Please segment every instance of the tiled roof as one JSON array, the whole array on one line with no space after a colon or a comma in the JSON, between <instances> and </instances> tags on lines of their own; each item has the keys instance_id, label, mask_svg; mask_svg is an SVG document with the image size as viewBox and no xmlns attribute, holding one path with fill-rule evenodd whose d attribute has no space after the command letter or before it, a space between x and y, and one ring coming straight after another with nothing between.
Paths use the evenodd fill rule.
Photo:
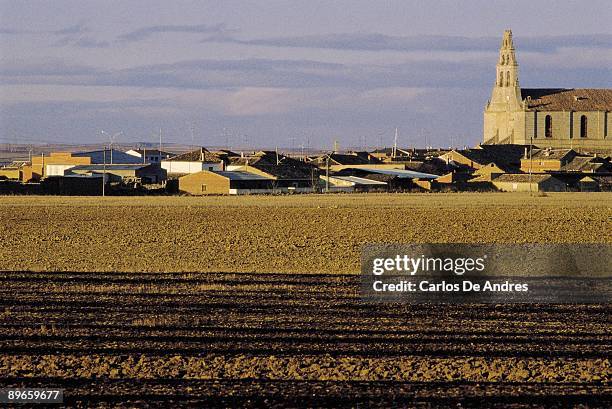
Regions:
<instances>
[{"instance_id":1,"label":"tiled roof","mask_svg":"<svg viewBox=\"0 0 612 409\"><path fill-rule=\"evenodd\" d=\"M525 174L503 174L493 179L494 182L505 182L528 183L539 183L544 181L552 177L551 175L543 174L531 174L533 175Z\"/></svg>"},{"instance_id":2,"label":"tiled roof","mask_svg":"<svg viewBox=\"0 0 612 409\"><path fill-rule=\"evenodd\" d=\"M594 157L590 156L577 156L568 163L561 167L561 171L576 172L599 172L603 173L612 172L612 164L608 161L601 158Z\"/></svg>"},{"instance_id":3,"label":"tiled roof","mask_svg":"<svg viewBox=\"0 0 612 409\"><path fill-rule=\"evenodd\" d=\"M311 179L315 170L315 177L317 177L318 171L314 166L298 160L277 153L273 151L261 151L252 156L244 157L229 157L230 165L248 165L281 179Z\"/></svg>"},{"instance_id":4,"label":"tiled roof","mask_svg":"<svg viewBox=\"0 0 612 409\"><path fill-rule=\"evenodd\" d=\"M471 149L461 150L455 151L471 161L483 165L487 165L491 163L494 163L503 170L507 172L517 171L519 166L521 157L523 156L525 147L522 145L480 145L479 147Z\"/></svg>"},{"instance_id":5,"label":"tiled roof","mask_svg":"<svg viewBox=\"0 0 612 409\"><path fill-rule=\"evenodd\" d=\"M539 150L534 149L531 154L531 159L544 160L561 160L570 157L571 155L575 155L578 153L570 149L537 149Z\"/></svg>"},{"instance_id":6,"label":"tiled roof","mask_svg":"<svg viewBox=\"0 0 612 409\"><path fill-rule=\"evenodd\" d=\"M271 180L271 178L247 172L241 171L212 171L210 172L227 178L231 180Z\"/></svg>"},{"instance_id":7,"label":"tiled roof","mask_svg":"<svg viewBox=\"0 0 612 409\"><path fill-rule=\"evenodd\" d=\"M169 161L196 162L211 163L218 163L222 160L220 156L207 150L207 149L202 147L193 151L184 153L173 157L166 160Z\"/></svg>"},{"instance_id":8,"label":"tiled roof","mask_svg":"<svg viewBox=\"0 0 612 409\"><path fill-rule=\"evenodd\" d=\"M541 111L608 111L612 110L612 89L546 89L521 89L521 95L523 99L528 99L528 107L530 110Z\"/></svg>"}]
</instances>

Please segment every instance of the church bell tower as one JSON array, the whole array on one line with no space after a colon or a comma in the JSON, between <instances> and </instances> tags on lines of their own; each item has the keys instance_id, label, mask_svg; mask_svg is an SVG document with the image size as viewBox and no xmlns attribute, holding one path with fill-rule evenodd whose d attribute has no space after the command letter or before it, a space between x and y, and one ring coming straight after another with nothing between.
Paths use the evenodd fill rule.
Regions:
<instances>
[{"instance_id":1,"label":"church bell tower","mask_svg":"<svg viewBox=\"0 0 612 409\"><path fill-rule=\"evenodd\" d=\"M484 143L513 143L515 139L515 123L516 113L523 111L523 107L518 75L519 72L515 52L511 30L505 30L499 52L499 55L496 67L496 77L490 100L489 100L485 109Z\"/></svg>"},{"instance_id":2,"label":"church bell tower","mask_svg":"<svg viewBox=\"0 0 612 409\"><path fill-rule=\"evenodd\" d=\"M520 109L521 105L521 95L518 74L518 63L517 63L511 30L505 30L501 46L499 52L499 56L496 68L496 80L490 103L496 108L504 108L498 105L503 105L505 109L516 110Z\"/></svg>"}]
</instances>

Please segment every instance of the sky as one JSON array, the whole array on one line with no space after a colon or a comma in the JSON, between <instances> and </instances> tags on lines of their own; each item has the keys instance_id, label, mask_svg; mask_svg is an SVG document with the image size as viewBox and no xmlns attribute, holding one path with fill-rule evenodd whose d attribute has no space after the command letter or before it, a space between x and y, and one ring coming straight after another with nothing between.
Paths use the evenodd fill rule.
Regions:
<instances>
[{"instance_id":1,"label":"sky","mask_svg":"<svg viewBox=\"0 0 612 409\"><path fill-rule=\"evenodd\" d=\"M166 142L211 146L300 148L304 147L330 149L337 140L340 148L390 146L398 127L400 146L473 146L482 139L482 112L493 87L499 46L504 29L513 30L522 87L610 88L612 76L612 7L610 0L572 1L555 0L375 1L348 0L334 1L221 0L217 1L100 0L0 1L0 143L104 143L113 133L121 143L157 142L160 129Z\"/></svg>"}]
</instances>

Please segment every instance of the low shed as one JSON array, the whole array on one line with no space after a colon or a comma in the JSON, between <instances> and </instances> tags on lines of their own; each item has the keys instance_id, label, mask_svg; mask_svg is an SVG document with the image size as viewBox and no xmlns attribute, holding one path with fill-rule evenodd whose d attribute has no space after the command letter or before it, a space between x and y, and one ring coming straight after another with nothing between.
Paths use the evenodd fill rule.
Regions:
<instances>
[{"instance_id":1,"label":"low shed","mask_svg":"<svg viewBox=\"0 0 612 409\"><path fill-rule=\"evenodd\" d=\"M503 174L493 179L491 182L496 188L502 191L513 192L536 192L540 191L549 192L555 192L566 191L567 188L564 182L548 174Z\"/></svg>"},{"instance_id":2,"label":"low shed","mask_svg":"<svg viewBox=\"0 0 612 409\"><path fill-rule=\"evenodd\" d=\"M239 171L202 171L183 176L179 178L179 191L185 193L192 195L228 194L235 195L242 194L273 193L276 181L272 178L267 177L247 172Z\"/></svg>"}]
</instances>

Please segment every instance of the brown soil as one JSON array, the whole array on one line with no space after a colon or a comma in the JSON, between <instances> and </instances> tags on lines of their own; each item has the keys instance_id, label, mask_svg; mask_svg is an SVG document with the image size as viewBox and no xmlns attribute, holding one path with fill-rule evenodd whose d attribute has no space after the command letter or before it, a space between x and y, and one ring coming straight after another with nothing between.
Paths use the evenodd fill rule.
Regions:
<instances>
[{"instance_id":1,"label":"brown soil","mask_svg":"<svg viewBox=\"0 0 612 409\"><path fill-rule=\"evenodd\" d=\"M361 245L374 242L461 242L492 243L550 242L612 243L612 194L550 194L544 197L507 194L443 194L437 195L358 195L214 198L110 198L0 197L0 386L65 387L66 406L135 407L338 407L480 407L612 407L610 305L439 305L367 304L358 297L359 277L351 273L358 271Z\"/></svg>"},{"instance_id":2,"label":"brown soil","mask_svg":"<svg viewBox=\"0 0 612 409\"><path fill-rule=\"evenodd\" d=\"M201 198L179 197L79 198L53 197L0 197L0 270L70 271L175 271L325 273L358 272L360 251L366 243L431 243L457 242L470 243L577 242L612 243L612 193L550 194L545 197L503 193L497 194L352 195L312 195L273 197L219 197Z\"/></svg>"},{"instance_id":3,"label":"brown soil","mask_svg":"<svg viewBox=\"0 0 612 409\"><path fill-rule=\"evenodd\" d=\"M53 386L66 388L66 404L81 406L103 405L216 406L401 406L410 405L486 407L570 405L609 407L612 392L609 355L612 351L609 305L434 305L366 304L357 297L358 277L353 275L170 273L6 273L0 276L0 386Z\"/></svg>"}]
</instances>

